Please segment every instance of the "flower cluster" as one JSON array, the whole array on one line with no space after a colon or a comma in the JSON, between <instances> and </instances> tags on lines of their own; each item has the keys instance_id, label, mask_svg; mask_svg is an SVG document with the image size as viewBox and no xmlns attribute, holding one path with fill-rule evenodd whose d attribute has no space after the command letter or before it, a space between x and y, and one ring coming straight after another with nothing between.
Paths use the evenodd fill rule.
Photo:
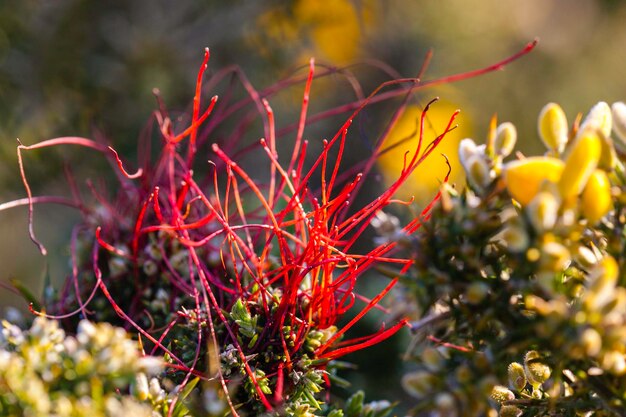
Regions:
<instances>
[{"instance_id":1,"label":"flower cluster","mask_svg":"<svg viewBox=\"0 0 626 417\"><path fill-rule=\"evenodd\" d=\"M232 112L242 103L220 109L214 96L201 112L203 77L209 55L207 51L198 79L190 125L177 128L164 107L155 115L162 146L155 162L148 161L134 174L127 173L115 150L85 138L62 138L19 148L20 164L22 151L64 144L85 146L106 153L120 169L121 189L112 201L92 186L98 204L92 208L80 200L71 202L85 213L85 221L73 232L73 274L47 311L73 329L78 315L135 329L151 354L163 353L168 366L164 376L185 387L196 377L219 383L197 385L214 400L199 405L202 413L260 414L266 412L285 412L300 416L322 411L321 393L333 378L333 360L386 339L406 325L402 319L366 337L350 340L344 335L385 296L398 280L393 280L374 298L368 299L353 292L358 278L378 263L392 263L407 268L411 260L389 257L396 243L386 241L361 254L351 249L378 211L391 203L396 190L434 147L413 152L397 182L370 203L354 211L352 201L373 161L360 174L345 176L340 170L352 117L329 140L323 142L320 155L307 162L308 143L303 139L309 96L315 68L311 61L294 149L286 163L278 153L273 111L268 101L250 87L248 104L262 117L266 136L258 142L256 150L266 155L270 176L266 184L254 180L229 154L230 144L213 143L209 135L215 124L200 129L216 107L218 114L216 124L225 123L219 115ZM356 317L339 327L338 319L357 304ZM209 151L213 156L208 166L197 163L196 156ZM411 221L404 229L410 234L419 224ZM368 103L367 99L357 107L352 118Z\"/></svg>"},{"instance_id":2,"label":"flower cluster","mask_svg":"<svg viewBox=\"0 0 626 417\"><path fill-rule=\"evenodd\" d=\"M500 415L576 415L595 412L618 413L626 407L622 394L626 386L626 290L623 279L625 170L622 154L625 142L626 106L622 103L608 104L600 102L583 119L579 116L570 127L563 111L556 103L547 104L538 118L538 133L547 148L545 155L527 157L514 151L517 135L513 123L499 124L493 118L486 144L478 145L469 138L460 143L459 155L467 176L468 187L460 192L445 183L440 201L414 241L416 276L408 281L407 289L416 300L420 316L412 324L416 337L428 340L412 351L419 369L405 376L404 384L408 392L420 399L416 411L435 408L449 415L478 415L489 412L488 398L492 391L501 405ZM518 374L513 392L495 387L506 373L508 363L508 372ZM526 353L524 366L513 361ZM534 371L541 368L543 377L535 377Z\"/></svg>"},{"instance_id":3,"label":"flower cluster","mask_svg":"<svg viewBox=\"0 0 626 417\"><path fill-rule=\"evenodd\" d=\"M106 323L94 324L85 320L80 322L75 336L67 336L57 322L38 316L28 331L4 321L0 346L0 414L10 416L18 415L41 416L111 416L127 415L153 417L153 407L143 402L146 396L130 394L129 388L148 376L159 374L163 362L157 358L142 355L136 342L122 328L115 328Z\"/></svg>"},{"instance_id":4,"label":"flower cluster","mask_svg":"<svg viewBox=\"0 0 626 417\"><path fill-rule=\"evenodd\" d=\"M501 404L499 415L503 417L519 417L523 414L523 410L515 404L516 395L522 400L517 402L523 406L535 399L540 400L548 395L542 388L542 384L547 381L551 374L551 368L544 363L538 352L534 351L528 351L524 357L524 365L517 362L510 363L507 368L509 388L501 385L494 386L491 393L491 397L496 403Z\"/></svg>"}]
</instances>

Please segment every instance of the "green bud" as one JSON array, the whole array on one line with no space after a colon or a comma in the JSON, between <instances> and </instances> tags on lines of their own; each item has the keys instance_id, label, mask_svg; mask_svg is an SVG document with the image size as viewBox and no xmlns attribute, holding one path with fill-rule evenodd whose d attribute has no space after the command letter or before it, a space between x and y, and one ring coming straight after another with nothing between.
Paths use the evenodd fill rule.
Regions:
<instances>
[{"instance_id":1,"label":"green bud","mask_svg":"<svg viewBox=\"0 0 626 417\"><path fill-rule=\"evenodd\" d=\"M524 389L527 383L524 367L521 363L514 362L509 365L507 370L508 376L509 386L516 391L520 391Z\"/></svg>"},{"instance_id":2,"label":"green bud","mask_svg":"<svg viewBox=\"0 0 626 417\"><path fill-rule=\"evenodd\" d=\"M237 299L237 301L232 306L230 314L232 319L236 321L246 321L250 320L251 316L245 307L241 299Z\"/></svg>"},{"instance_id":3,"label":"green bud","mask_svg":"<svg viewBox=\"0 0 626 417\"><path fill-rule=\"evenodd\" d=\"M559 154L563 151L568 140L568 125L566 115L560 106L555 103L549 103L541 110L538 121L538 126L539 136L547 148Z\"/></svg>"},{"instance_id":4,"label":"green bud","mask_svg":"<svg viewBox=\"0 0 626 417\"><path fill-rule=\"evenodd\" d=\"M256 343L258 339L259 334L257 333L255 333L250 340L250 342L248 344L248 348L252 348Z\"/></svg>"},{"instance_id":5,"label":"green bud","mask_svg":"<svg viewBox=\"0 0 626 417\"><path fill-rule=\"evenodd\" d=\"M496 154L502 157L506 157L510 155L514 149L517 139L517 132L515 127L511 122L506 122L499 125L496 131L495 140L494 145Z\"/></svg>"},{"instance_id":6,"label":"green bud","mask_svg":"<svg viewBox=\"0 0 626 417\"><path fill-rule=\"evenodd\" d=\"M346 403L345 409L346 413L346 417L355 417L360 416L363 408L364 395L363 391L359 390L348 399Z\"/></svg>"},{"instance_id":7,"label":"green bud","mask_svg":"<svg viewBox=\"0 0 626 417\"><path fill-rule=\"evenodd\" d=\"M267 395L272 394L272 390L269 386L269 380L266 376L265 372L257 368L254 372L254 377L256 381L261 392ZM255 388L250 377L249 386L248 384L249 388L253 390Z\"/></svg>"},{"instance_id":8,"label":"green bud","mask_svg":"<svg viewBox=\"0 0 626 417\"><path fill-rule=\"evenodd\" d=\"M307 348L311 351L313 351L321 346L322 344L320 340L313 338L307 338L305 343Z\"/></svg>"},{"instance_id":9,"label":"green bud","mask_svg":"<svg viewBox=\"0 0 626 417\"><path fill-rule=\"evenodd\" d=\"M249 338L253 338L256 334L256 327L258 319L258 316L252 316L244 304L241 299L237 299L237 301L233 305L230 312L230 316L233 321L239 326L238 331L240 334Z\"/></svg>"}]
</instances>

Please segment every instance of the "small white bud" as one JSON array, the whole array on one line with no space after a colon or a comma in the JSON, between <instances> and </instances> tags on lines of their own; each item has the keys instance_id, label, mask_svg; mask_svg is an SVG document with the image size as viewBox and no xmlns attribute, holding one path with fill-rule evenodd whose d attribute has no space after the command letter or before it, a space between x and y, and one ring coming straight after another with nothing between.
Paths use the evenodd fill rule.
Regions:
<instances>
[{"instance_id":1,"label":"small white bud","mask_svg":"<svg viewBox=\"0 0 626 417\"><path fill-rule=\"evenodd\" d=\"M611 105L612 112L613 126L613 130L617 136L622 142L623 145L626 145L626 104L623 102L616 102Z\"/></svg>"}]
</instances>

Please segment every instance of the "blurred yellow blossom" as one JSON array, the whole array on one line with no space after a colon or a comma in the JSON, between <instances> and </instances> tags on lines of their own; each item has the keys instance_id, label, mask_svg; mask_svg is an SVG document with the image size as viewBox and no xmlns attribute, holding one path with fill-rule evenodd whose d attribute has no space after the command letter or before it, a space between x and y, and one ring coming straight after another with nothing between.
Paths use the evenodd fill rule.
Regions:
<instances>
[{"instance_id":1,"label":"blurred yellow blossom","mask_svg":"<svg viewBox=\"0 0 626 417\"><path fill-rule=\"evenodd\" d=\"M446 156L452 168L449 180L451 184L463 184L465 180L464 172L461 167L457 150L461 139L471 136L471 122L468 116L461 111L455 121L459 124L457 128L447 134L432 154L421 163L412 175L412 179L404 183L398 193L398 197L407 199L413 196L418 204L425 204L431 201L448 172L448 168L441 154ZM392 182L402 170L405 152L411 154L416 149L419 138L417 130L422 109L415 105L408 107L386 139L383 145L383 150L401 142L401 144L390 149L379 157L378 162L379 167L386 183ZM440 134L444 131L453 113L458 107L452 103L441 99L428 109L421 152Z\"/></svg>"},{"instance_id":2,"label":"blurred yellow blossom","mask_svg":"<svg viewBox=\"0 0 626 417\"><path fill-rule=\"evenodd\" d=\"M304 0L296 0L291 7L283 7L270 9L258 17L257 24L271 41L291 45L297 45L297 54L300 60L305 60L312 55L323 61L329 61L333 64L346 64L351 63L359 57L360 48L366 28L371 27L375 22L377 3L369 0L356 3L349 0L336 0L325 2L320 2Z\"/></svg>"}]
</instances>

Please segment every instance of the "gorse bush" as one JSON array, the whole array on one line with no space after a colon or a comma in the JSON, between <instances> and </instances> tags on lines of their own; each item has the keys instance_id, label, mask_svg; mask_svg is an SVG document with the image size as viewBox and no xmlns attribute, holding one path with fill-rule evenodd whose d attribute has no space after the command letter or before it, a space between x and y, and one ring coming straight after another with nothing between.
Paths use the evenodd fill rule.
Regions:
<instances>
[{"instance_id":1,"label":"gorse bush","mask_svg":"<svg viewBox=\"0 0 626 417\"><path fill-rule=\"evenodd\" d=\"M406 78L385 83L368 96L310 117L308 110L314 79L336 73L334 69L318 71L312 60L305 75L294 76L258 92L238 68L216 73L204 83L208 51L198 74L190 117L174 117L161 101L154 115L155 135L140 140L138 169L132 174L114 149L101 141L69 136L18 147L18 161L28 197L2 206L29 205L30 237L46 254L33 229L34 204L61 203L78 209L84 218L71 232L71 274L59 290L46 288L44 300L33 299L32 311L39 316L28 332L6 323L0 370L0 415L77 415L91 407L102 415L197 415L386 416L392 412L391 401L365 402L361 391L342 401L329 388L344 385L339 358L382 342L407 326L417 335L409 352L417 367L401 379L408 393L418 399L411 412L416 415L481 415L498 412L502 415L574 415L588 412L623 413L624 313L620 254L623 249L621 188L626 177L619 151L611 138L611 124L624 137L624 104L613 105L613 119L607 104L598 104L583 121L569 126L561 109L551 103L540 115L539 132L549 149L545 156L511 159L517 134L512 124L492 124L486 146L462 140L459 155L469 183L465 190L446 184L422 213L403 222L386 213L390 205L410 205L393 195L454 127L456 111L431 143L423 143L429 111L436 99L427 105L416 122L417 146L405 152L399 177L368 202L354 203L359 190L372 179L377 157L385 153L384 140L407 107L414 92L431 85L465 79L501 68L533 48L534 42L515 55L486 68L426 82ZM111 162L119 182L113 192L87 181L88 199L75 178L70 183L72 197L33 196L27 178L27 154L36 150L73 144L102 154ZM354 145L350 127L367 106L394 98L401 98L368 159L350 168L342 160ZM275 93L291 86L303 86L298 121L285 127L277 126L270 100ZM377 331L358 338L350 334L372 309L388 313L383 298L393 290L406 302L392 307ZM314 146L304 138L310 121L350 112L333 136ZM372 298L356 292L357 281L377 274L391 277ZM231 78L224 95L206 100L203 91ZM162 372L147 375L141 364L161 357ZM40 387L36 405L23 390L30 379ZM278 139L294 131L293 147L284 155ZM261 126L260 140L244 147L242 137ZM249 170L239 159L254 152L255 170ZM57 352L33 362L29 351ZM363 239L370 225L381 235L375 239ZM98 341L97 348L79 345L91 337ZM37 338L41 328L49 329L50 337ZM233 80L239 80L245 94L235 89Z\"/></svg>"},{"instance_id":2,"label":"gorse bush","mask_svg":"<svg viewBox=\"0 0 626 417\"><path fill-rule=\"evenodd\" d=\"M562 108L553 102L545 106L538 119L538 133L547 148L545 155L527 157L517 152L510 162L516 142L516 128L509 122L497 125L494 117L486 144L478 145L471 139L462 140L459 151L469 186L461 191L444 184L440 201L414 238L415 274L408 276L406 290L414 296L421 315L411 325L422 341L413 353L420 368L405 376L403 382L409 392L419 400L415 413L434 408L447 415L482 415L492 406L485 399L490 396L502 416L595 415L623 415L626 411L626 315L624 269L624 164L623 160L625 107L620 101L612 106L600 101L582 121L579 115L570 127Z\"/></svg>"}]
</instances>

